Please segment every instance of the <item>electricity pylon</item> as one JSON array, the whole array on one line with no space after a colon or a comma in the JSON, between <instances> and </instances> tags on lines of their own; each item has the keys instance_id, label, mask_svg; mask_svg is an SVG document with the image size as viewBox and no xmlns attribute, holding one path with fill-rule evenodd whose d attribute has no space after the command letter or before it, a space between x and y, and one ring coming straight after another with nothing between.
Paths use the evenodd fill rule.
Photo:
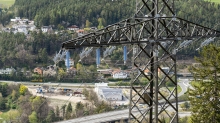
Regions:
<instances>
[{"instance_id":1,"label":"electricity pylon","mask_svg":"<svg viewBox=\"0 0 220 123\"><path fill-rule=\"evenodd\" d=\"M176 46L185 40L192 40L202 36L206 38L213 37L219 37L220 32L180 18L176 17L174 9L174 0L136 0L136 12L132 17L119 22L92 33L67 41L62 44L62 49L72 49L82 47L94 47L111 46L129 44L133 45L139 50L134 55L133 62L133 66L138 71L134 73L131 85L129 116L130 122L162 123L164 119L169 120L169 122L174 123L178 122L178 108L177 87L176 64ZM139 107L139 103L143 103L147 105L145 108ZM141 82L141 78L146 78L146 83ZM175 87L171 89L166 86L167 85ZM137 89L137 85L139 85Z\"/></svg>"}]
</instances>

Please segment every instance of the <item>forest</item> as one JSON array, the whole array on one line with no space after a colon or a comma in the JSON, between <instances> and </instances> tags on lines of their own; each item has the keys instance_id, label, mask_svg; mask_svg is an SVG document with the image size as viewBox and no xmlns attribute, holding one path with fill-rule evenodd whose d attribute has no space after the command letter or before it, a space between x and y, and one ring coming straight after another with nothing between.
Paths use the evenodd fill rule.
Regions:
<instances>
[{"instance_id":1,"label":"forest","mask_svg":"<svg viewBox=\"0 0 220 123\"><path fill-rule=\"evenodd\" d=\"M39 28L42 26L52 25L54 29L60 30L64 32L57 34L50 34L42 33L41 31L37 32L30 32L27 36L23 34L19 33L15 34L11 33L3 32L0 33L0 68L12 67L17 69L19 68L32 69L38 66L47 66L53 64L52 58L54 57L55 53L59 51L62 42L66 41L69 39L76 37L76 34L64 30L71 25L76 25L81 28L88 27L103 27L117 22L124 19L132 16L134 12L135 8L135 0L112 0L64 0L36 0L32 1L24 0L16 0L14 4L9 8L1 9L0 18L0 23L5 27L9 25L10 19L16 17L27 18L35 21L35 25ZM194 22L208 27L212 28L218 24L220 16L220 5L216 3L198 0L179 0L175 2L175 8L177 16ZM179 52L181 57L184 55L191 58L198 54L195 50L199 44L193 44L186 49ZM77 51L71 51L71 57L77 61L79 58L79 50ZM113 56L111 56L111 60L120 59L120 53L115 52ZM120 48L116 51L120 52L122 50ZM216 29L220 29L218 25Z\"/></svg>"}]
</instances>

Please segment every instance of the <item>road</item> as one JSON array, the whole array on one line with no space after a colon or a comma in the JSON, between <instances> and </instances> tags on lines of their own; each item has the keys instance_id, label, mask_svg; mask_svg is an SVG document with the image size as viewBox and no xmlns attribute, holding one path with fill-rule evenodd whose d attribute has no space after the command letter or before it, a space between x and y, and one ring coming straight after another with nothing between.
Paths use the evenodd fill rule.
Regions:
<instances>
[{"instance_id":1,"label":"road","mask_svg":"<svg viewBox=\"0 0 220 123\"><path fill-rule=\"evenodd\" d=\"M179 80L178 85L181 87L182 91L177 95L179 96L183 95L186 91L187 92L188 87L190 87L192 86L188 83L190 82L189 79L177 79Z\"/></svg>"},{"instance_id":2,"label":"road","mask_svg":"<svg viewBox=\"0 0 220 123\"><path fill-rule=\"evenodd\" d=\"M0 80L0 82L11 83L17 84L32 85L42 85L40 86L45 85L55 86L64 87L81 87L79 86L84 87L86 84L86 86L90 86L93 87L94 85L94 83L69 83L55 82L32 82L28 81L24 82L14 81L10 81Z\"/></svg>"}]
</instances>

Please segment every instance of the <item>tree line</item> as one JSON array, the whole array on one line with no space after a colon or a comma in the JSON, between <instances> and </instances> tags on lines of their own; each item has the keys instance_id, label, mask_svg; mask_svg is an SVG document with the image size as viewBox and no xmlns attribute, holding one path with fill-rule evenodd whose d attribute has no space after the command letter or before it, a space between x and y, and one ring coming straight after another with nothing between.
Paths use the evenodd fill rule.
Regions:
<instances>
[{"instance_id":1,"label":"tree line","mask_svg":"<svg viewBox=\"0 0 220 123\"><path fill-rule=\"evenodd\" d=\"M75 24L82 28L86 26L86 23L92 26L98 27L99 23L100 25L99 18L103 19L101 25L106 26L115 23L123 19L131 17L135 11L135 5L136 0L82 0L50 0L46 1L42 0L29 1L25 0L16 0L13 6L8 9L2 9L0 15L1 17L0 22L4 25L9 22L11 17L20 16L18 17L27 18L35 21L35 23L38 27L43 26L50 25L54 25L56 28L60 25L66 26ZM175 7L176 15L183 18L205 26L212 27L218 22L220 16L219 14L220 5L217 3L212 3L208 1L194 0L179 0L175 2Z\"/></svg>"}]
</instances>

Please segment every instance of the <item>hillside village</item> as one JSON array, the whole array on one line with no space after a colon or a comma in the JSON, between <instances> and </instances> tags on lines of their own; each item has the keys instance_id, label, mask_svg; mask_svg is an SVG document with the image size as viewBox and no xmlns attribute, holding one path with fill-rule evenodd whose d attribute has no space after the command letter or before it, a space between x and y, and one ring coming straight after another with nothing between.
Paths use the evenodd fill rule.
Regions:
<instances>
[{"instance_id":1,"label":"hillside village","mask_svg":"<svg viewBox=\"0 0 220 123\"><path fill-rule=\"evenodd\" d=\"M62 32L62 30L58 31L57 29L53 29L53 26L51 25L39 27L41 28L39 30L35 25L34 21L27 19L18 17L14 17L16 18L10 20L10 24L9 24L10 26L3 27L1 30L4 32L11 32L15 34L18 33L25 33L23 34L27 35L31 32L34 31L39 32L40 30L44 33L48 33L53 34L51 33L58 34L60 32ZM65 29L63 30L67 30L77 33L78 36L81 36L87 33L89 32L87 31L93 30L93 31L98 29L96 27L86 28L81 29L76 25L71 25L69 26Z\"/></svg>"}]
</instances>

